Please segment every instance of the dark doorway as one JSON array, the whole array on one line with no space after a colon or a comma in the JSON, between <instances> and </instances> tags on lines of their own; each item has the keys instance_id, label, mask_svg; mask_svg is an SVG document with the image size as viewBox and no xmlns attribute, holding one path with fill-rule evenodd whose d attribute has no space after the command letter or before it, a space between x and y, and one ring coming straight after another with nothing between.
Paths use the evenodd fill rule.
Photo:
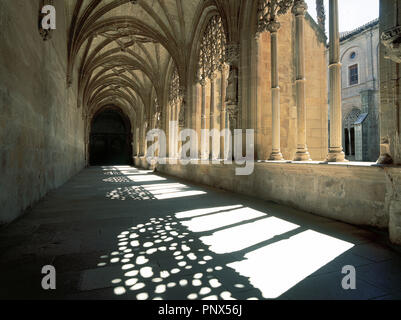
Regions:
<instances>
[{"instance_id":1,"label":"dark doorway","mask_svg":"<svg viewBox=\"0 0 401 320\"><path fill-rule=\"evenodd\" d=\"M355 129L353 128L350 129L351 146L351 155L355 156Z\"/></svg>"},{"instance_id":2,"label":"dark doorway","mask_svg":"<svg viewBox=\"0 0 401 320\"><path fill-rule=\"evenodd\" d=\"M89 151L90 153L90 165L94 166L103 165L130 165L132 161L132 151L131 144L132 140L130 123L127 117L118 109L106 109L96 114L93 119L91 124L90 143Z\"/></svg>"},{"instance_id":3,"label":"dark doorway","mask_svg":"<svg viewBox=\"0 0 401 320\"><path fill-rule=\"evenodd\" d=\"M348 156L350 155L350 151L349 138L349 133L348 129L345 129L344 133L345 135L345 155Z\"/></svg>"}]
</instances>

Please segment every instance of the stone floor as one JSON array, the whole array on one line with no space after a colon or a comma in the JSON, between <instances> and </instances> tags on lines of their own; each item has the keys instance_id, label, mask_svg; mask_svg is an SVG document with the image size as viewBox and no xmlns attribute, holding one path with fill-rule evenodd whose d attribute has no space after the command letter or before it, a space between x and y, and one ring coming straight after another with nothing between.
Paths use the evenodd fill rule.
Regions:
<instances>
[{"instance_id":1,"label":"stone floor","mask_svg":"<svg viewBox=\"0 0 401 320\"><path fill-rule=\"evenodd\" d=\"M143 171L130 167L97 167L84 170L62 187L50 193L27 214L12 224L0 230L0 298L47 299L286 299L401 299L401 254L382 243L380 234L323 218L272 203L185 182L148 171ZM44 265L53 265L57 272L57 290L47 291L41 289L41 270ZM341 285L344 275L340 272L346 264L356 267L356 290L344 290Z\"/></svg>"}]
</instances>

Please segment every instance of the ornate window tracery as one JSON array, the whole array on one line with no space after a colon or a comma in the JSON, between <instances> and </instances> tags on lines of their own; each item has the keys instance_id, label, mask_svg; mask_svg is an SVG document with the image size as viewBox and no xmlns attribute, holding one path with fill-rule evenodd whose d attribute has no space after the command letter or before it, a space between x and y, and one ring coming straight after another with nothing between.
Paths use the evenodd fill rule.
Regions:
<instances>
[{"instance_id":1,"label":"ornate window tracery","mask_svg":"<svg viewBox=\"0 0 401 320\"><path fill-rule=\"evenodd\" d=\"M180 81L178 71L176 67L175 70L174 70L170 81L169 92L169 101L170 103L174 103L179 99L180 93Z\"/></svg>"},{"instance_id":2,"label":"ornate window tracery","mask_svg":"<svg viewBox=\"0 0 401 320\"><path fill-rule=\"evenodd\" d=\"M215 71L221 70L223 66L226 61L226 37L221 17L217 15L211 18L206 28L202 39L200 45L199 64L200 76L200 80L205 80L211 78Z\"/></svg>"}]
</instances>

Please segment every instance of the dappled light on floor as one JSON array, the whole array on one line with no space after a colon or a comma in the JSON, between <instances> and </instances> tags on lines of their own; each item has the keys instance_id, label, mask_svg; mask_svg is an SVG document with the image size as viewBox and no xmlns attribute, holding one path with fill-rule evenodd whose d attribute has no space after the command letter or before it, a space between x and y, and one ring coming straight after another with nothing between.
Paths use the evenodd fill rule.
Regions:
<instances>
[{"instance_id":1,"label":"dappled light on floor","mask_svg":"<svg viewBox=\"0 0 401 320\"><path fill-rule=\"evenodd\" d=\"M128 230L123 232L118 236L119 246L117 250L101 257L98 267L105 267L119 264L121 268L121 276L113 279L108 279L114 286L113 293L118 296L131 295L138 300L157 299L174 299L178 297L185 299L202 299L206 300L229 299L239 299L244 295L244 291L250 294L248 298L261 299L259 292L251 286L246 278L242 277L216 260L217 255L209 251L206 246L186 230L175 218L169 216L165 218L151 218L148 223L135 226ZM228 256L227 262L232 261Z\"/></svg>"},{"instance_id":2,"label":"dappled light on floor","mask_svg":"<svg viewBox=\"0 0 401 320\"><path fill-rule=\"evenodd\" d=\"M113 200L162 200L193 196L206 194L206 192L192 189L186 185L178 183L147 184L147 183L166 181L167 179L152 173L151 171L140 170L123 166L116 166L112 167L102 167L106 175L112 175L114 176L101 180L106 183L110 183L127 184L127 186L117 188L107 192L106 198Z\"/></svg>"},{"instance_id":3,"label":"dappled light on floor","mask_svg":"<svg viewBox=\"0 0 401 320\"><path fill-rule=\"evenodd\" d=\"M118 249L101 257L98 267L120 266L119 276L106 280L113 286L113 291L116 296L134 298L139 300L160 299L273 299L279 297L303 280L353 247L352 243L346 242L274 216L267 212L259 211L239 203L224 206L199 208L187 211L176 212L161 218L154 217L143 223L121 232L118 236ZM136 169L114 167L104 171L106 174L111 171L119 171L122 178L140 183L118 188L107 193L107 198L120 200L131 199L154 200L177 199L205 194L182 183L172 183L152 172L141 172Z\"/></svg>"}]
</instances>

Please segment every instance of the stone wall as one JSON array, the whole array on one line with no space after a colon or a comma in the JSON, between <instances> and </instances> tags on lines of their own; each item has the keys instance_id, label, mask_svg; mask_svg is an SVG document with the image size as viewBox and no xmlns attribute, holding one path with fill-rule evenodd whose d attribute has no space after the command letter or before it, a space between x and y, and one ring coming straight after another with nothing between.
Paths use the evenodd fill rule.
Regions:
<instances>
[{"instance_id":1,"label":"stone wall","mask_svg":"<svg viewBox=\"0 0 401 320\"><path fill-rule=\"evenodd\" d=\"M14 0L12 1L0 1L0 154L0 224L8 223L18 217L27 208L43 197L48 191L59 186L84 167L84 126L82 118L82 110L77 109L76 88L67 88L66 83L67 55L67 24L64 0L55 0L57 15L57 29L53 32L51 41L43 41L38 30L39 1Z\"/></svg>"},{"instance_id":2,"label":"stone wall","mask_svg":"<svg viewBox=\"0 0 401 320\"><path fill-rule=\"evenodd\" d=\"M401 129L401 98L400 81L401 65L386 57L394 54L399 61L399 51L389 52L382 43L380 50L380 133L381 141L380 150L381 156L379 160L383 163L392 163L396 165L401 165L401 145L400 141ZM401 244L401 169L400 166L388 169L387 182L394 192L388 193L387 204L389 213L390 225L390 236ZM395 28L401 18L401 0L395 0L391 1L380 1L380 34ZM395 38L395 42L398 43L401 36L399 33ZM394 14L398 12L398 17ZM396 48L400 47L396 44Z\"/></svg>"},{"instance_id":3,"label":"stone wall","mask_svg":"<svg viewBox=\"0 0 401 320\"><path fill-rule=\"evenodd\" d=\"M400 229L401 222L398 213L401 207L398 195L401 194L401 173L398 168L375 166L371 164L351 163L347 164L287 163L260 162L255 164L255 170L251 176L236 176L235 171L236 165L211 164L207 165L195 164L185 165L157 165L157 171L177 177L218 188L260 198L296 208L322 216L357 225L389 229L391 242L401 244Z\"/></svg>"},{"instance_id":4,"label":"stone wall","mask_svg":"<svg viewBox=\"0 0 401 320\"><path fill-rule=\"evenodd\" d=\"M327 68L325 60L325 40L317 29L316 23L307 16L305 24L305 60L307 120L307 143L312 159L317 160L326 159L328 146L328 109L327 86ZM297 145L296 137L297 123L297 116L295 86L295 22L292 12L280 17L281 28L278 33L278 44L280 87L281 147L284 158L292 160L295 154ZM257 131L256 144L258 159L263 160L268 159L272 150L272 128L271 85L270 34L267 32L260 35L257 88L258 111L257 116Z\"/></svg>"},{"instance_id":5,"label":"stone wall","mask_svg":"<svg viewBox=\"0 0 401 320\"><path fill-rule=\"evenodd\" d=\"M395 164L401 164L401 145L400 141L401 129L401 114L400 110L401 98L400 82L401 66L392 60L386 58L387 55L385 46L381 45L380 50L380 119L381 141L382 147L381 154L388 153ZM396 0L392 1L380 1L380 34L393 28L397 25L396 16L393 12L397 12L396 5L401 6L401 0ZM398 20L401 20L401 12L400 10ZM383 148L388 149L383 151Z\"/></svg>"}]
</instances>

